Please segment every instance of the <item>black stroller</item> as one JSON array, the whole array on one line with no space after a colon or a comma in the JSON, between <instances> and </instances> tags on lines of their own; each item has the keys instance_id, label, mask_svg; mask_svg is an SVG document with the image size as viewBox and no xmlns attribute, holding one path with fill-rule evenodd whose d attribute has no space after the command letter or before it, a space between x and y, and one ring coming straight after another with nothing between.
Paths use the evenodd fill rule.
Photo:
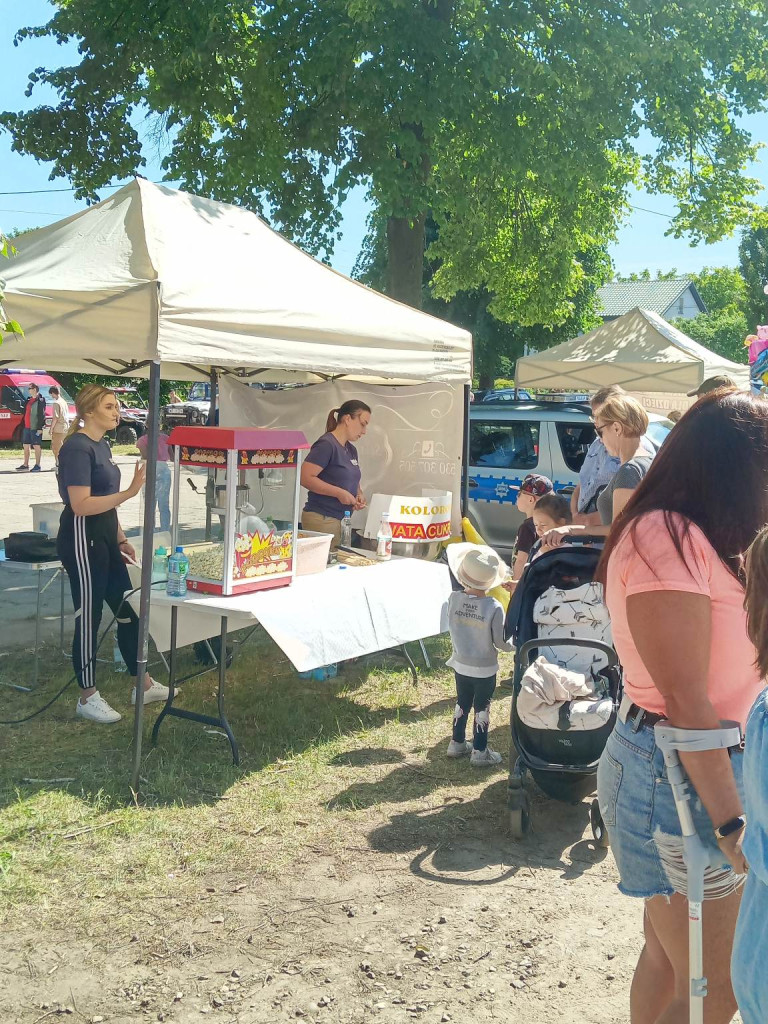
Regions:
<instances>
[{"instance_id":1,"label":"black stroller","mask_svg":"<svg viewBox=\"0 0 768 1024\"><path fill-rule=\"evenodd\" d=\"M523 782L527 771L548 796L564 802L577 803L594 790L598 761L615 723L621 695L621 673L615 649L601 640L591 637L588 624L549 628L545 636L540 634L535 612L539 599L548 594L572 591L593 581L602 550L603 538L583 538L579 542L542 554L528 565L508 609L505 625L505 635L514 639L516 648L510 728L514 746L510 754L508 801L510 829L515 837L522 838L530 829L530 799ZM523 676L539 655L539 648L547 649L548 658L557 661L557 648L566 648L572 656L575 649L591 649L599 655L599 667L592 673L596 689L609 704L603 706L603 714L598 727L583 730L572 728L568 715L572 701L561 707L557 727L537 728L522 720L518 711ZM607 847L606 832L596 799L591 803L590 818L595 842Z\"/></svg>"}]
</instances>

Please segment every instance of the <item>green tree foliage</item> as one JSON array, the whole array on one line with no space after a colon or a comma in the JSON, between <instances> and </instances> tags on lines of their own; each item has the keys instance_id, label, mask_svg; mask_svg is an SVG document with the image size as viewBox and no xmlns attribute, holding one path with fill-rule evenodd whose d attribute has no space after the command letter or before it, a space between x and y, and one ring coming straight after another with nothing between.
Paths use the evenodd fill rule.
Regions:
<instances>
[{"instance_id":1,"label":"green tree foliage","mask_svg":"<svg viewBox=\"0 0 768 1024\"><path fill-rule=\"evenodd\" d=\"M530 350L540 351L587 331L601 322L596 312L596 290L611 273L611 262L604 247L593 246L591 250L577 256L581 271L582 286L571 302L572 311L566 320L556 325L523 325L498 319L491 310L492 295L484 288L468 291L459 291L448 300L437 297L432 290L433 281L440 268L438 260L423 260L423 289L422 308L434 315L469 330L473 334L475 375L479 388L490 388L498 376L510 378L514 376L516 360ZM373 288L387 292L388 241L385 218L375 212L369 219L369 228L352 276ZM428 220L425 227L429 253L435 253L439 233L435 221Z\"/></svg>"},{"instance_id":2,"label":"green tree foliage","mask_svg":"<svg viewBox=\"0 0 768 1024\"><path fill-rule=\"evenodd\" d=\"M144 166L138 123L146 115L165 156L165 172L184 187L265 212L280 229L315 252L329 252L339 229L339 204L352 188L363 183L387 220L389 293L418 306L427 216L438 224L433 293L446 302L460 291L488 294L487 309L497 320L563 325L573 316L588 273L578 256L609 240L623 211L627 186L642 179L647 189L674 196L679 209L669 231L709 242L746 220L759 184L742 173L756 149L735 118L761 108L768 81L768 52L763 5L743 0L682 0L664 4L617 0L607 8L580 0L538 0L525 4L470 0L158 0L136 5L118 0L56 0L56 12L47 25L21 31L18 38L77 39L81 61L70 67L34 70L28 86L53 86L59 102L0 117L18 151L54 162L53 176L70 176L84 197Z\"/></svg>"},{"instance_id":3,"label":"green tree foliage","mask_svg":"<svg viewBox=\"0 0 768 1024\"><path fill-rule=\"evenodd\" d=\"M739 247L740 270L746 286L746 296L745 311L751 332L757 325L768 323L768 298L763 290L768 278L768 227L755 227L744 232Z\"/></svg>"},{"instance_id":4,"label":"green tree foliage","mask_svg":"<svg viewBox=\"0 0 768 1024\"><path fill-rule=\"evenodd\" d=\"M705 268L698 273L690 275L708 311L690 319L678 319L673 322L681 331L723 357L738 363L747 363L749 354L744 346L745 337L754 329L749 324L747 309L747 288L744 278L738 269L727 267Z\"/></svg>"},{"instance_id":5,"label":"green tree foliage","mask_svg":"<svg viewBox=\"0 0 768 1024\"><path fill-rule=\"evenodd\" d=\"M20 324L15 320L7 318L2 304L3 296L2 288L0 286L0 346L4 334L10 334L23 335L23 330ZM0 256L7 258L15 252L15 250L8 238L0 232Z\"/></svg>"},{"instance_id":6,"label":"green tree foliage","mask_svg":"<svg viewBox=\"0 0 768 1024\"><path fill-rule=\"evenodd\" d=\"M748 363L748 352L744 345L744 340L750 330L745 314L733 305L713 313L699 314L696 318L686 319L678 319L672 322L682 332L723 357L738 363Z\"/></svg>"},{"instance_id":7,"label":"green tree foliage","mask_svg":"<svg viewBox=\"0 0 768 1024\"><path fill-rule=\"evenodd\" d=\"M727 267L704 268L700 272L690 275L703 302L710 314L730 309L738 310L746 316L747 287L744 278L738 269Z\"/></svg>"},{"instance_id":8,"label":"green tree foliage","mask_svg":"<svg viewBox=\"0 0 768 1024\"><path fill-rule=\"evenodd\" d=\"M653 280L671 280L677 278L679 274L676 268L666 271L657 270L654 278L649 269L646 268L639 272L634 272L624 276L618 273L615 275L614 280L621 283L636 282L649 282Z\"/></svg>"}]
</instances>

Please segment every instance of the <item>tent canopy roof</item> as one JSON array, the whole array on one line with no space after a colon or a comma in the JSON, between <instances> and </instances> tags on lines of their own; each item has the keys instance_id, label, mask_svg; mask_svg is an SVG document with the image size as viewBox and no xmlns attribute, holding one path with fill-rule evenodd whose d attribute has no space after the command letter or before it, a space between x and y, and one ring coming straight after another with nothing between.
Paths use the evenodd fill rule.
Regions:
<instances>
[{"instance_id":1,"label":"tent canopy roof","mask_svg":"<svg viewBox=\"0 0 768 1024\"><path fill-rule=\"evenodd\" d=\"M584 335L541 352L520 358L517 365L516 384L522 387L555 387L594 390L613 384L621 385L628 391L640 392L685 393L696 388L707 378L719 374L729 374L739 385L747 386L750 373L747 366L734 363L717 355L684 334L650 310L635 308L619 318L604 324Z\"/></svg>"},{"instance_id":2,"label":"tent canopy roof","mask_svg":"<svg viewBox=\"0 0 768 1024\"><path fill-rule=\"evenodd\" d=\"M164 378L190 380L203 378L214 367L262 381L312 382L336 375L379 381L471 383L471 335L464 330L374 292L305 254L250 211L136 179L106 200L82 212L19 238L16 257L0 269L7 315L23 324L25 338L9 337L0 350L0 366L21 363L53 370L146 376L150 361L159 360Z\"/></svg>"}]
</instances>

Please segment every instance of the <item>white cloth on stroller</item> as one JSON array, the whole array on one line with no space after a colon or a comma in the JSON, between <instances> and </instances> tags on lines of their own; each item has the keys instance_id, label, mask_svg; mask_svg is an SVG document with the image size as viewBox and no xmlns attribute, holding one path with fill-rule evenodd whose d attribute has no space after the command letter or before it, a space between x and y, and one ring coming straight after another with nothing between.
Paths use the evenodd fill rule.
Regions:
<instances>
[{"instance_id":1,"label":"white cloth on stroller","mask_svg":"<svg viewBox=\"0 0 768 1024\"><path fill-rule=\"evenodd\" d=\"M517 699L517 715L524 724L531 728L550 730L561 730L565 728L579 730L590 730L602 727L609 722L613 709L613 704L610 698L599 699L596 695L594 685L583 673L573 672L548 662L545 657L540 657L525 671ZM569 707L565 716L563 709L568 703Z\"/></svg>"},{"instance_id":2,"label":"white cloth on stroller","mask_svg":"<svg viewBox=\"0 0 768 1024\"><path fill-rule=\"evenodd\" d=\"M548 588L535 602L533 612L538 637L543 638L549 637L563 639L568 637L589 640L598 640L612 647L610 618L603 600L603 587L600 583L590 582L571 589ZM601 652L587 648L560 646L550 648L543 644L538 651L550 662L572 671L587 674L596 674L607 665L607 659Z\"/></svg>"}]
</instances>

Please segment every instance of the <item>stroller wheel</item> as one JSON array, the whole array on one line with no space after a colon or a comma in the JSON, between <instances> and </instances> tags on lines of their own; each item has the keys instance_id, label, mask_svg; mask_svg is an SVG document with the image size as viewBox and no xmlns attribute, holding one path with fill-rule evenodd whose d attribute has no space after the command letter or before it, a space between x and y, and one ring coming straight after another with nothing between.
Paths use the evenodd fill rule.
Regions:
<instances>
[{"instance_id":1,"label":"stroller wheel","mask_svg":"<svg viewBox=\"0 0 768 1024\"><path fill-rule=\"evenodd\" d=\"M607 832L599 807L598 799L594 799L590 806L590 822L593 835L596 845L601 848L605 849L609 848L609 841Z\"/></svg>"},{"instance_id":2,"label":"stroller wheel","mask_svg":"<svg viewBox=\"0 0 768 1024\"><path fill-rule=\"evenodd\" d=\"M513 838L518 839L524 838L530 830L531 824L530 801L528 794L522 789L519 799L519 807L510 807L508 811L510 832Z\"/></svg>"}]
</instances>

